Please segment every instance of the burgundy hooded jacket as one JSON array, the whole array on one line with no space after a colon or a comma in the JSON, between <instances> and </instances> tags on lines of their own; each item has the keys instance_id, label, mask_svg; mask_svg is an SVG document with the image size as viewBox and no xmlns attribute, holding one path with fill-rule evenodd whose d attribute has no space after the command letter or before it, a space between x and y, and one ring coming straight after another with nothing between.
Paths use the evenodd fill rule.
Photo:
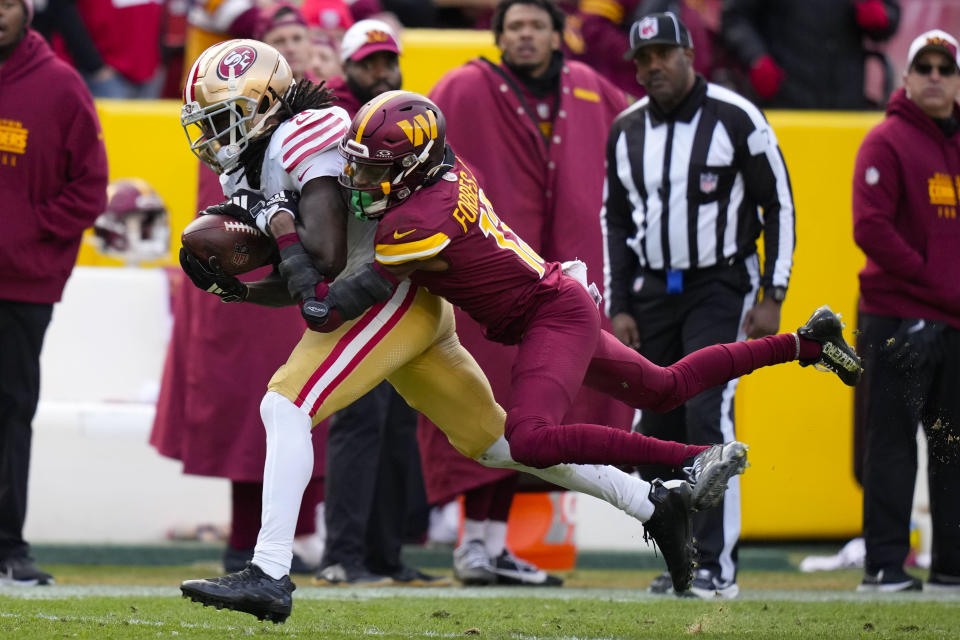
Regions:
<instances>
[{"instance_id":1,"label":"burgundy hooded jacket","mask_svg":"<svg viewBox=\"0 0 960 640\"><path fill-rule=\"evenodd\" d=\"M29 31L0 69L0 247L0 299L34 303L53 303L58 301L76 260L83 232L105 208L108 176L103 136L91 96L77 72L56 57L44 39L34 31Z\"/></svg>"},{"instance_id":2,"label":"burgundy hooded jacket","mask_svg":"<svg viewBox=\"0 0 960 640\"><path fill-rule=\"evenodd\" d=\"M867 256L866 266L860 271L861 312L904 318L920 318L945 322L960 328L960 189L960 131L947 138L937 124L906 96L904 89L899 89L889 100L885 120L870 131L859 149L855 165L853 197L854 239ZM960 107L954 104L954 114L960 117Z\"/></svg>"}]
</instances>

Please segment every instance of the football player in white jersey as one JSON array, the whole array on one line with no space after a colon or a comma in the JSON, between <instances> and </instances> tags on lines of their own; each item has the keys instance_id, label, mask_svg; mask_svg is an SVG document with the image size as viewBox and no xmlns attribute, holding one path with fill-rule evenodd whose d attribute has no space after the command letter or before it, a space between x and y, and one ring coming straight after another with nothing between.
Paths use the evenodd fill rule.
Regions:
<instances>
[{"instance_id":1,"label":"football player in white jersey","mask_svg":"<svg viewBox=\"0 0 960 640\"><path fill-rule=\"evenodd\" d=\"M450 304L406 282L389 297L330 334L307 330L288 360L272 378L260 407L267 437L261 528L253 560L245 570L218 578L185 581L181 587L184 596L207 605L247 612L260 618L282 623L291 614L293 585L288 576L299 503L313 466L310 428L332 413L350 403L387 378L407 402L442 428L455 448L485 465L524 470L558 485L603 499L643 522L677 577L678 592L692 579L691 513L698 494L706 495L744 468L745 450L720 444L701 454L698 477L666 487L627 475L616 468L596 465L559 465L539 470L516 464L503 437L504 411L497 405L483 373L457 339ZM336 147L351 123L345 111L331 104L328 91L308 82L294 83L289 66L275 49L255 40L232 40L211 47L198 58L187 77L181 120L196 155L219 174L228 201L204 211L231 215L255 225L276 240L281 258L275 273L261 282L245 284L223 273L215 258L205 265L181 249L181 264L195 285L220 297L223 301L282 306L309 301L319 283L340 278L368 278L376 223L349 216L336 181L344 162Z\"/></svg>"}]
</instances>

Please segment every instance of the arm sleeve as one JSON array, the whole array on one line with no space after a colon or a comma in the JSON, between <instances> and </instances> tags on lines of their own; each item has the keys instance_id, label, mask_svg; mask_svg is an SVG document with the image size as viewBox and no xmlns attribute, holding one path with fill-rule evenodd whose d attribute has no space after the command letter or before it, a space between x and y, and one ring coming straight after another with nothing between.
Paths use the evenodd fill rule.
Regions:
<instances>
[{"instance_id":1,"label":"arm sleeve","mask_svg":"<svg viewBox=\"0 0 960 640\"><path fill-rule=\"evenodd\" d=\"M107 161L102 132L92 100L78 78L73 90L76 107L74 117L64 125L67 179L62 190L54 197L37 205L36 210L41 226L45 232L62 239L75 239L84 229L90 226L106 206L106 191L108 180Z\"/></svg>"},{"instance_id":2,"label":"arm sleeve","mask_svg":"<svg viewBox=\"0 0 960 640\"><path fill-rule=\"evenodd\" d=\"M793 253L795 246L795 213L790 182L786 166L774 132L766 121L762 121L746 138L746 149L741 151L744 158L743 173L747 195L763 209L764 266L761 284L765 287L788 287L792 267Z\"/></svg>"},{"instance_id":3,"label":"arm sleeve","mask_svg":"<svg viewBox=\"0 0 960 640\"><path fill-rule=\"evenodd\" d=\"M756 59L767 53L767 47L757 28L758 18L762 11L763 0L724 0L721 24L721 35L724 45L744 64L749 67Z\"/></svg>"},{"instance_id":4,"label":"arm sleeve","mask_svg":"<svg viewBox=\"0 0 960 640\"><path fill-rule=\"evenodd\" d=\"M604 245L604 280L606 300L606 314L611 317L622 312L630 312L630 302L633 282L639 262L637 255L627 243L636 237L637 229L632 216L632 208L625 188L620 180L617 170L617 145L626 146L626 141L618 126L614 125L608 140L606 154L606 175L604 187L604 201L600 214Z\"/></svg>"},{"instance_id":5,"label":"arm sleeve","mask_svg":"<svg viewBox=\"0 0 960 640\"><path fill-rule=\"evenodd\" d=\"M868 138L858 152L855 165L853 189L853 221L855 242L869 258L887 272L907 281L917 281L924 268L924 258L906 242L895 227L895 215L902 192L901 178L902 171L893 149L883 142Z\"/></svg>"}]
</instances>

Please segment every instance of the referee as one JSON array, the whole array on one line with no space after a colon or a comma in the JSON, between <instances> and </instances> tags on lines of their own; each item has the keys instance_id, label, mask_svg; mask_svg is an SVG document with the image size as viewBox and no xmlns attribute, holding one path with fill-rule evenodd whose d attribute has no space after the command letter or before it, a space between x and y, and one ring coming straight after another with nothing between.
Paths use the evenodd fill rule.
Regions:
<instances>
[{"instance_id":1,"label":"referee","mask_svg":"<svg viewBox=\"0 0 960 640\"><path fill-rule=\"evenodd\" d=\"M707 82L693 71L694 51L687 28L672 12L648 15L631 26L629 55L635 63L638 81L649 94L619 115L612 127L606 150L607 186L601 217L604 231L607 308L616 337L658 365L667 365L704 346L776 334L780 323L780 306L786 295L795 243L794 212L789 178L775 135L760 111L741 95ZM694 523L700 563L691 590L700 597L736 597L736 547L740 529L739 478L732 478L722 506L698 515ZM733 414L735 381L704 392L676 410L660 415L644 412L640 424L642 432L653 437L699 444L734 440ZM668 592L671 580L662 576L652 581L651 592ZM764 262L762 271L757 253L757 238L764 235ZM661 477L680 471L650 468L640 472Z\"/></svg>"}]
</instances>

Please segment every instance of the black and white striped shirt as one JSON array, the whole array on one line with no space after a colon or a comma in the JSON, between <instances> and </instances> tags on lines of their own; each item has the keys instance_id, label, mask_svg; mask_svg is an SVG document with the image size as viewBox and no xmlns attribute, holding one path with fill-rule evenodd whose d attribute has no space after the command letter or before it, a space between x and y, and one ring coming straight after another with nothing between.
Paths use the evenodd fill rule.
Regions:
<instances>
[{"instance_id":1,"label":"black and white striped shirt","mask_svg":"<svg viewBox=\"0 0 960 640\"><path fill-rule=\"evenodd\" d=\"M774 133L761 112L744 97L698 77L690 95L667 117L647 96L624 111L615 119L606 148L607 173L601 219L604 234L605 276L608 315L629 311L629 301L638 266L653 270L690 270L731 263L757 253L756 240L763 231L765 256L761 286L787 287L790 277L795 239L794 209L789 176Z\"/></svg>"}]
</instances>

